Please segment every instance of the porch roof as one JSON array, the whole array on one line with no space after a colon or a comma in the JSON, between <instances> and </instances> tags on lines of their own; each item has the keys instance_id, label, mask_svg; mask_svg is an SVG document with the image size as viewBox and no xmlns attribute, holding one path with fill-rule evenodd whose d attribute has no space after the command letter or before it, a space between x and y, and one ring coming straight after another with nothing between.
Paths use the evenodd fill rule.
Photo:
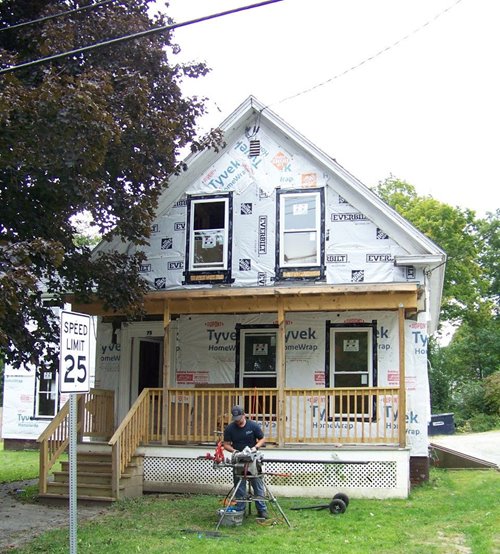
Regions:
<instances>
[{"instance_id":1,"label":"porch roof","mask_svg":"<svg viewBox=\"0 0 500 554\"><path fill-rule=\"evenodd\" d=\"M176 290L149 292L145 298L145 310L148 315L182 314L271 313L283 310L285 312L367 310L396 310L402 308L411 312L424 307L419 305L421 290L417 283L398 283L394 284L382 283L375 284L319 285L237 288L187 288ZM94 315L110 316L123 314L104 310L102 303L97 301L90 303L72 303L73 310Z\"/></svg>"}]
</instances>

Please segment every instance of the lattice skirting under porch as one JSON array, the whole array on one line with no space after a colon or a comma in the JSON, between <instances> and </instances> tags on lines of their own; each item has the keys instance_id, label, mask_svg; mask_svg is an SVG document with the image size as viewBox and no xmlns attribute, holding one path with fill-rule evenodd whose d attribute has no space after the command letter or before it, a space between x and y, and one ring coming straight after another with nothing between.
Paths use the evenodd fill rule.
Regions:
<instances>
[{"instance_id":1,"label":"lattice skirting under porch","mask_svg":"<svg viewBox=\"0 0 500 554\"><path fill-rule=\"evenodd\" d=\"M296 455L290 457L300 460L294 463L282 461L278 462L265 461L263 465L266 482L275 494L288 497L303 496L328 496L334 491L341 491L353 497L384 498L395 497L406 497L408 493L408 456L401 456L400 452L371 453L371 460L368 452L365 459L359 459L365 463L335 464L318 461L318 453L303 451L300 459ZM171 452L165 457L162 452L155 453L145 453L144 462L144 491L163 492L224 493L232 484L232 469L228 467L215 467L211 460L197 459L197 456L184 456L182 452ZM277 453L273 450L273 458L283 460L290 460L286 452ZM339 458L346 460L360 457L344 453ZM308 459L315 461L306 463Z\"/></svg>"}]
</instances>

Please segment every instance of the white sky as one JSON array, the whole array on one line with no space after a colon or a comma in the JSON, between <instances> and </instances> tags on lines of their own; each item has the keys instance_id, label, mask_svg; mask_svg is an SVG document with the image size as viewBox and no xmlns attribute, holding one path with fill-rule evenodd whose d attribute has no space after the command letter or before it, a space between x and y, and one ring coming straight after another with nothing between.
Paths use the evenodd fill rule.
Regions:
<instances>
[{"instance_id":1,"label":"white sky","mask_svg":"<svg viewBox=\"0 0 500 554\"><path fill-rule=\"evenodd\" d=\"M186 83L185 93L209 97L210 114L200 121L202 131L216 126L251 93L368 186L373 186L391 174L412 184L420 195L430 194L438 200L455 206L474 209L481 216L500 207L499 178L497 166L500 129L500 0L327 0L285 0L277 3L177 29L173 37L183 50L178 60L204 61L213 69L209 76ZM177 23L254 3L258 0L171 0L167 12ZM282 100L329 80L399 41L409 33L409 37L374 59L324 85L284 102ZM436 19L436 15L450 7L448 11Z\"/></svg>"}]
</instances>

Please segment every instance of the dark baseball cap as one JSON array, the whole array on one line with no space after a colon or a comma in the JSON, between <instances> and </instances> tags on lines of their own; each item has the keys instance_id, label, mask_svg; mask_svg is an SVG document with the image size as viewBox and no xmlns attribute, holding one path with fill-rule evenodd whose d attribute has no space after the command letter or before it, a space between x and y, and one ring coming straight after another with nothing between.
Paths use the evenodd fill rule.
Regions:
<instances>
[{"instance_id":1,"label":"dark baseball cap","mask_svg":"<svg viewBox=\"0 0 500 554\"><path fill-rule=\"evenodd\" d=\"M242 407L238 406L234 406L231 411L232 415L232 421L240 421L242 418L244 414L244 411Z\"/></svg>"}]
</instances>

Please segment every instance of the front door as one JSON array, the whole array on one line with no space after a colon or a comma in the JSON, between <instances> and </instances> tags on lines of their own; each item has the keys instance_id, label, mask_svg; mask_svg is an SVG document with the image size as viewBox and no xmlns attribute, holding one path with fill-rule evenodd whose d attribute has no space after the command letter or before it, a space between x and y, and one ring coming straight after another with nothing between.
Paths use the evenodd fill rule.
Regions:
<instances>
[{"instance_id":1,"label":"front door","mask_svg":"<svg viewBox=\"0 0 500 554\"><path fill-rule=\"evenodd\" d=\"M372 408L370 397L366 394L358 394L353 391L349 391L350 388L361 388L374 386L375 366L376 327L373 325L353 324L344 326L340 325L332 325L330 329L330 385L337 389L346 389L339 395L335 396L334 405L330 409L336 419L350 419L364 417L371 414Z\"/></svg>"},{"instance_id":2,"label":"front door","mask_svg":"<svg viewBox=\"0 0 500 554\"><path fill-rule=\"evenodd\" d=\"M239 387L260 389L265 388L276 388L277 384L277 348L277 330L268 328L262 329L240 329L239 371L240 378ZM275 397L271 398L267 395L252 395L247 404L258 403L263 405L244 405L245 412L249 414L271 415L276 413ZM259 401L254 399L263 398Z\"/></svg>"},{"instance_id":3,"label":"front door","mask_svg":"<svg viewBox=\"0 0 500 554\"><path fill-rule=\"evenodd\" d=\"M141 393L144 388L162 388L162 362L163 340L160 338L139 338L137 341L137 348L133 351L137 360L138 375L137 396Z\"/></svg>"}]
</instances>

